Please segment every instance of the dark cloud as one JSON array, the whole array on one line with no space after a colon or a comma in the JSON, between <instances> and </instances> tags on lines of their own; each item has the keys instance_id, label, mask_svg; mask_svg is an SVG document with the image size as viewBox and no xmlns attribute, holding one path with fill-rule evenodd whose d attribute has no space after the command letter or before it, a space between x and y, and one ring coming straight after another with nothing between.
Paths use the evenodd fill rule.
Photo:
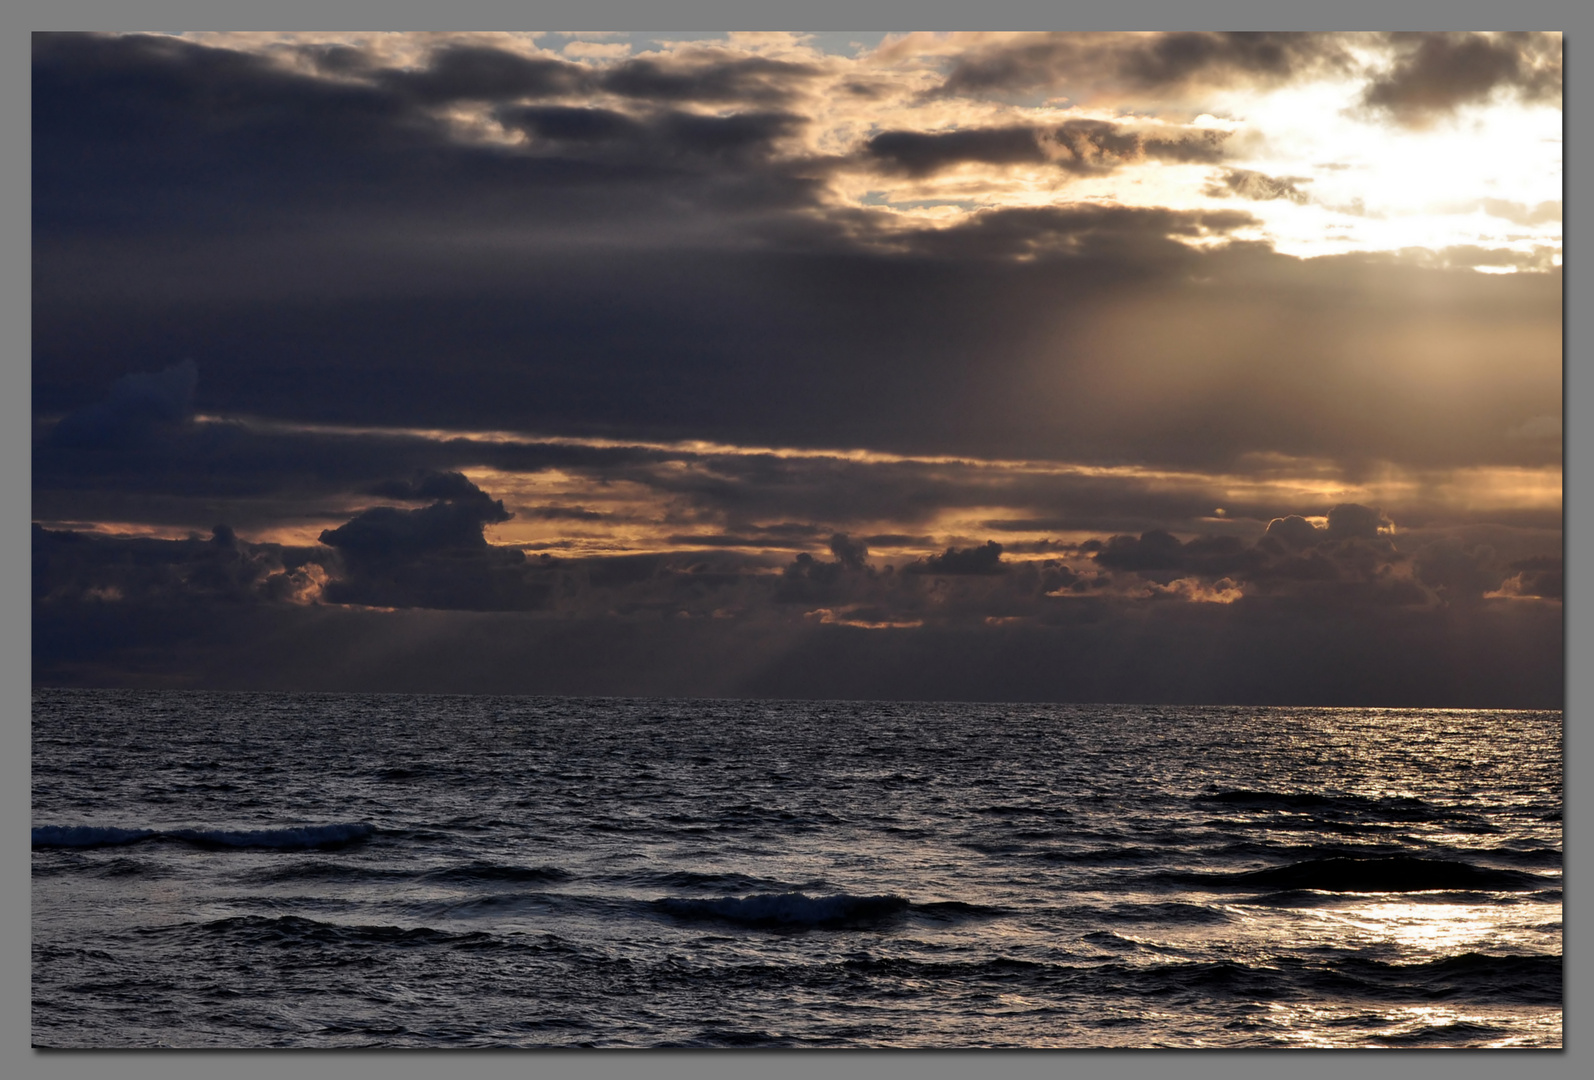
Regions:
<instances>
[{"instance_id":1,"label":"dark cloud","mask_svg":"<svg viewBox=\"0 0 1594 1080\"><path fill-rule=\"evenodd\" d=\"M1271 520L1267 525L1266 537L1276 541L1287 549L1296 550L1315 545L1322 537L1324 530L1319 529L1299 515L1291 515Z\"/></svg>"},{"instance_id":2,"label":"dark cloud","mask_svg":"<svg viewBox=\"0 0 1594 1080\"><path fill-rule=\"evenodd\" d=\"M863 569L867 567L868 548L865 541L852 538L843 532L832 536L829 543L830 549L837 562L849 569Z\"/></svg>"},{"instance_id":3,"label":"dark cloud","mask_svg":"<svg viewBox=\"0 0 1594 1080\"><path fill-rule=\"evenodd\" d=\"M491 500L472 485L474 497L440 500L424 508L410 510L381 506L368 509L344 525L321 533L321 542L350 555L362 558L390 557L405 554L418 554L434 550L480 548L486 545L482 530L485 524L506 521L511 517L499 500Z\"/></svg>"},{"instance_id":4,"label":"dark cloud","mask_svg":"<svg viewBox=\"0 0 1594 1080\"><path fill-rule=\"evenodd\" d=\"M810 205L817 183L782 168L734 180L721 172L726 161L755 156L800 121L758 105L725 117L646 109L637 119L602 109L525 104L582 88L589 68L473 46L454 46L435 51L430 66L412 71L380 71L363 81L319 78L240 51L205 47L164 36L35 35L33 72L35 228L64 236L101 228L198 234L316 230L365 232L374 219L389 218L412 229L421 224L647 220L666 224L684 208ZM496 106L504 124L541 135L537 146L517 147L486 143L460 132L436 107L459 99ZM560 148L554 155L538 151L547 141Z\"/></svg>"},{"instance_id":5,"label":"dark cloud","mask_svg":"<svg viewBox=\"0 0 1594 1080\"><path fill-rule=\"evenodd\" d=\"M1442 597L1451 602L1466 602L1498 588L1505 576L1504 569L1498 565L1494 549L1486 545L1468 546L1454 538L1445 538L1422 547L1414 553L1412 562L1414 575L1421 583L1433 589Z\"/></svg>"},{"instance_id":6,"label":"dark cloud","mask_svg":"<svg viewBox=\"0 0 1594 1080\"><path fill-rule=\"evenodd\" d=\"M1329 539L1374 539L1393 525L1380 510L1356 504L1338 504L1328 510L1326 532Z\"/></svg>"},{"instance_id":7,"label":"dark cloud","mask_svg":"<svg viewBox=\"0 0 1594 1080\"><path fill-rule=\"evenodd\" d=\"M1510 563L1508 569L1512 575L1501 584L1503 589L1520 596L1559 599L1564 595L1564 566L1562 558L1551 556L1534 556Z\"/></svg>"},{"instance_id":8,"label":"dark cloud","mask_svg":"<svg viewBox=\"0 0 1594 1080\"><path fill-rule=\"evenodd\" d=\"M1098 566L1165 585L1184 577L1229 584L1251 597L1293 597L1336 608L1472 604L1499 587L1507 572L1493 546L1468 542L1454 535L1402 544L1389 536L1393 524L1379 510L1355 504L1339 504L1329 510L1327 527L1319 528L1298 515L1274 519L1254 545L1233 536L1199 536L1185 542L1160 529L1136 537L1118 536L1084 545Z\"/></svg>"},{"instance_id":9,"label":"dark cloud","mask_svg":"<svg viewBox=\"0 0 1594 1080\"><path fill-rule=\"evenodd\" d=\"M902 131L887 131L872 137L865 145L863 153L895 171L912 176L925 176L962 162L979 162L987 164L1037 164L1046 160L1035 129L1027 127L1005 127L933 133Z\"/></svg>"},{"instance_id":10,"label":"dark cloud","mask_svg":"<svg viewBox=\"0 0 1594 1080\"><path fill-rule=\"evenodd\" d=\"M1562 46L1560 36L1547 34L1421 33L1395 36L1396 58L1391 67L1369 84L1362 99L1369 108L1385 111L1402 124L1420 128L1464 105L1483 103L1497 92L1510 92L1525 101L1559 102L1562 90Z\"/></svg>"},{"instance_id":11,"label":"dark cloud","mask_svg":"<svg viewBox=\"0 0 1594 1080\"><path fill-rule=\"evenodd\" d=\"M322 593L328 602L389 607L421 607L461 610L526 610L544 605L551 587L518 549L491 547L484 538L483 526L510 520L501 500L495 500L458 473L430 473L402 487L401 498L412 499L436 496L438 500L425 507L408 510L384 505L367 509L340 527L323 531L319 540L337 553L334 576Z\"/></svg>"},{"instance_id":12,"label":"dark cloud","mask_svg":"<svg viewBox=\"0 0 1594 1080\"><path fill-rule=\"evenodd\" d=\"M1228 197L1232 196L1258 201L1286 199L1297 204L1304 204L1310 200L1308 194L1300 188L1300 184L1310 182L1306 177L1273 177L1254 171L1239 169L1227 169L1203 190L1209 197Z\"/></svg>"},{"instance_id":13,"label":"dark cloud","mask_svg":"<svg viewBox=\"0 0 1594 1080\"><path fill-rule=\"evenodd\" d=\"M1203 132L1180 138L1145 138L1139 133L1106 121L1075 119L1053 128L1022 126L965 129L943 132L885 131L870 138L863 147L864 156L891 171L914 177L923 177L967 161L995 165L1048 164L1064 172L1089 176L1106 174L1149 157L1180 162L1208 162L1221 158L1224 132Z\"/></svg>"},{"instance_id":14,"label":"dark cloud","mask_svg":"<svg viewBox=\"0 0 1594 1080\"><path fill-rule=\"evenodd\" d=\"M731 102L770 106L786 104L822 72L818 66L760 57L732 56L713 50L683 50L670 59L636 58L622 61L607 69L600 78L602 88L616 94L654 101L721 103Z\"/></svg>"},{"instance_id":15,"label":"dark cloud","mask_svg":"<svg viewBox=\"0 0 1594 1080\"><path fill-rule=\"evenodd\" d=\"M928 557L903 568L905 573L944 575L973 575L996 574L1005 572L1008 568L1001 560L1003 546L995 541L988 541L983 545L965 548L949 548L942 554Z\"/></svg>"},{"instance_id":16,"label":"dark cloud","mask_svg":"<svg viewBox=\"0 0 1594 1080\"><path fill-rule=\"evenodd\" d=\"M478 504L486 499L486 494L461 473L449 471L421 471L409 480L387 480L373 486L370 493L390 498L405 500L453 500L465 505ZM496 521L509 520L506 515L491 519ZM503 514L502 504L495 504L498 513Z\"/></svg>"},{"instance_id":17,"label":"dark cloud","mask_svg":"<svg viewBox=\"0 0 1594 1080\"><path fill-rule=\"evenodd\" d=\"M662 163L681 159L732 160L768 154L772 143L795 132L805 122L799 115L775 112L745 112L722 116L705 116L691 113L664 111L641 120L606 109L550 106L519 106L498 109L496 118L507 127L518 129L567 151L574 144Z\"/></svg>"},{"instance_id":18,"label":"dark cloud","mask_svg":"<svg viewBox=\"0 0 1594 1080\"><path fill-rule=\"evenodd\" d=\"M32 531L32 590L35 604L73 604L138 606L193 602L230 605L265 602L307 602L319 595L319 585L326 577L314 549L241 543L226 525L216 525L209 539L166 540L146 538L104 537L75 532L47 530L35 525Z\"/></svg>"},{"instance_id":19,"label":"dark cloud","mask_svg":"<svg viewBox=\"0 0 1594 1080\"><path fill-rule=\"evenodd\" d=\"M955 60L941 91L956 94L1021 93L1044 89L1130 91L1165 93L1204 87L1276 84L1327 69L1347 68L1351 58L1337 34L1177 32L1141 35L1114 35L1110 44L1093 35L1070 33L1037 34L972 48Z\"/></svg>"},{"instance_id":20,"label":"dark cloud","mask_svg":"<svg viewBox=\"0 0 1594 1080\"><path fill-rule=\"evenodd\" d=\"M530 516L546 520L597 521L609 519L611 515L598 511L591 510L581 506L546 505L529 508L526 513Z\"/></svg>"},{"instance_id":21,"label":"dark cloud","mask_svg":"<svg viewBox=\"0 0 1594 1080\"><path fill-rule=\"evenodd\" d=\"M430 105L462 101L496 101L568 95L592 88L595 79L590 69L582 65L544 57L529 57L490 47L455 44L432 50L426 67L413 70L387 69L374 73L377 84ZM336 54L343 71L351 70L353 63L343 54Z\"/></svg>"},{"instance_id":22,"label":"dark cloud","mask_svg":"<svg viewBox=\"0 0 1594 1080\"><path fill-rule=\"evenodd\" d=\"M147 443L180 427L192 416L198 375L197 366L191 359L159 372L128 374L116 380L105 399L69 414L52 428L49 437L52 444L58 447L118 451Z\"/></svg>"}]
</instances>

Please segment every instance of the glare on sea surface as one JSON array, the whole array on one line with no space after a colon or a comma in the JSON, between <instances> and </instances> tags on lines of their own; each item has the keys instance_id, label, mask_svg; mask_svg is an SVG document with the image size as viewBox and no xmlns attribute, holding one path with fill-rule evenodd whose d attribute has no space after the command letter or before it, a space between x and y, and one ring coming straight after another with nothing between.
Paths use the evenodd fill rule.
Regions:
<instances>
[{"instance_id":1,"label":"glare on sea surface","mask_svg":"<svg viewBox=\"0 0 1594 1080\"><path fill-rule=\"evenodd\" d=\"M1312 915L1334 925L1338 932L1350 938L1359 937L1368 942L1390 942L1413 949L1451 954L1472 947L1504 945L1511 932L1502 924L1500 910L1492 905L1443 903L1403 900L1379 900L1342 909L1316 910Z\"/></svg>"},{"instance_id":2,"label":"glare on sea surface","mask_svg":"<svg viewBox=\"0 0 1594 1080\"><path fill-rule=\"evenodd\" d=\"M1278 1002L1268 1004L1268 1025L1277 1028L1279 1037L1303 1048L1375 1047L1419 1043L1427 1048L1450 1045L1477 1048L1503 1048L1540 1045L1559 1041L1562 1018L1560 1010L1534 1010L1532 1014L1512 1018L1527 1030L1480 1041L1476 1032L1494 1026L1500 1017L1442 1006L1416 1005L1363 1008L1336 1004L1331 1006ZM1454 1029L1456 1039L1447 1041L1443 1032ZM1375 1029L1376 1035L1356 1034L1370 1028Z\"/></svg>"}]
</instances>

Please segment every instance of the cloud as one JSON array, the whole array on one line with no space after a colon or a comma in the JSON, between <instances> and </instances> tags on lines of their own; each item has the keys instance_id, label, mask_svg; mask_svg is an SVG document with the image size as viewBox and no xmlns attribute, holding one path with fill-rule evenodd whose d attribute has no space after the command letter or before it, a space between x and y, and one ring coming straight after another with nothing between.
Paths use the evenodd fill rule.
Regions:
<instances>
[{"instance_id":1,"label":"cloud","mask_svg":"<svg viewBox=\"0 0 1594 1080\"><path fill-rule=\"evenodd\" d=\"M1564 594L1564 565L1562 559L1554 556L1534 556L1510 563L1507 569L1510 574L1499 586L1503 594L1524 597L1534 597L1559 600Z\"/></svg>"},{"instance_id":2,"label":"cloud","mask_svg":"<svg viewBox=\"0 0 1594 1080\"><path fill-rule=\"evenodd\" d=\"M965 95L1010 94L1047 90L1071 92L1087 99L1136 92L1168 95L1218 87L1278 84L1349 66L1351 59L1338 34L1176 32L1172 33L1102 35L1060 33L1001 36L987 44L975 44L958 54L942 87L942 93Z\"/></svg>"},{"instance_id":3,"label":"cloud","mask_svg":"<svg viewBox=\"0 0 1594 1080\"><path fill-rule=\"evenodd\" d=\"M1003 573L1009 568L1000 561L1004 546L994 541L988 541L983 545L965 548L948 548L943 554L928 557L903 568L905 573L936 575L982 575Z\"/></svg>"},{"instance_id":4,"label":"cloud","mask_svg":"<svg viewBox=\"0 0 1594 1080\"><path fill-rule=\"evenodd\" d=\"M1311 181L1304 177L1272 177L1262 173L1241 169L1227 169L1205 188L1203 193L1211 197L1237 197L1259 201L1286 199L1302 206L1309 201L1309 195L1298 186Z\"/></svg>"},{"instance_id":5,"label":"cloud","mask_svg":"<svg viewBox=\"0 0 1594 1080\"><path fill-rule=\"evenodd\" d=\"M123 376L113 383L106 399L69 414L54 426L49 437L52 444L62 447L107 450L118 450L145 443L175 430L191 418L198 376L196 364L190 359L156 373L134 373Z\"/></svg>"},{"instance_id":6,"label":"cloud","mask_svg":"<svg viewBox=\"0 0 1594 1080\"><path fill-rule=\"evenodd\" d=\"M328 575L314 549L241 542L226 525L216 525L209 539L174 540L98 537L69 531L49 530L34 526L32 532L32 589L35 604L162 606L184 603L236 605L247 603L310 603L318 600Z\"/></svg>"},{"instance_id":7,"label":"cloud","mask_svg":"<svg viewBox=\"0 0 1594 1080\"><path fill-rule=\"evenodd\" d=\"M843 533L837 533L831 537L829 547L838 563L850 569L857 570L867 568L868 545L862 540L856 540Z\"/></svg>"},{"instance_id":8,"label":"cloud","mask_svg":"<svg viewBox=\"0 0 1594 1080\"><path fill-rule=\"evenodd\" d=\"M530 57L490 47L470 45L449 45L432 50L426 67L414 70L384 70L372 72L376 83L428 105L468 100L486 101L563 96L592 88L595 80L591 71L582 65L545 57ZM349 61L340 55L342 70L349 71Z\"/></svg>"},{"instance_id":9,"label":"cloud","mask_svg":"<svg viewBox=\"0 0 1594 1080\"><path fill-rule=\"evenodd\" d=\"M1465 602L1477 599L1486 593L1499 588L1505 575L1504 569L1497 564L1495 550L1487 545L1466 546L1459 539L1447 537L1419 548L1413 555L1413 572L1418 581L1436 590L1439 595L1452 602Z\"/></svg>"},{"instance_id":10,"label":"cloud","mask_svg":"<svg viewBox=\"0 0 1594 1080\"><path fill-rule=\"evenodd\" d=\"M500 107L495 116L506 127L519 129L566 152L574 147L598 149L654 162L683 160L737 160L770 154L774 142L795 132L804 120L795 114L772 112L744 112L718 117L666 110L642 120L611 110L582 107L544 106Z\"/></svg>"},{"instance_id":11,"label":"cloud","mask_svg":"<svg viewBox=\"0 0 1594 1080\"><path fill-rule=\"evenodd\" d=\"M1326 533L1329 538L1337 540L1360 539L1371 540L1392 529L1393 525L1383 514L1381 510L1357 504L1338 504L1328 510Z\"/></svg>"},{"instance_id":12,"label":"cloud","mask_svg":"<svg viewBox=\"0 0 1594 1080\"><path fill-rule=\"evenodd\" d=\"M1507 220L1519 225L1528 226L1562 221L1563 216L1562 200L1548 200L1533 206L1495 198L1488 198L1480 201L1479 206L1486 214Z\"/></svg>"},{"instance_id":13,"label":"cloud","mask_svg":"<svg viewBox=\"0 0 1594 1080\"><path fill-rule=\"evenodd\" d=\"M381 505L365 511L341 527L324 531L320 542L361 559L420 553L451 548L464 549L484 547L483 525L510 520L511 515L505 510L501 500L493 500L463 476L457 473L430 474L417 482L399 498L441 497L427 507L410 511Z\"/></svg>"},{"instance_id":14,"label":"cloud","mask_svg":"<svg viewBox=\"0 0 1594 1080\"><path fill-rule=\"evenodd\" d=\"M940 132L893 130L874 135L863 145L864 158L910 178L928 176L963 163L998 165L1046 165L1081 176L1104 175L1149 158L1185 162L1205 162L1219 159L1226 131L1193 132L1177 138L1145 138L1143 134L1106 121L1074 118L1054 127L1017 126L974 128Z\"/></svg>"},{"instance_id":15,"label":"cloud","mask_svg":"<svg viewBox=\"0 0 1594 1080\"><path fill-rule=\"evenodd\" d=\"M818 66L755 56L739 56L717 50L687 48L666 59L640 57L612 66L601 77L601 86L610 92L652 101L683 101L711 103L744 103L767 106L786 105L822 71Z\"/></svg>"},{"instance_id":16,"label":"cloud","mask_svg":"<svg viewBox=\"0 0 1594 1080\"><path fill-rule=\"evenodd\" d=\"M1560 35L1546 34L1421 33L1395 36L1396 58L1392 66L1369 84L1362 99L1367 107L1387 113L1399 123L1409 127L1424 127L1463 106L1482 103L1498 92L1507 92L1526 102L1559 103L1562 90L1562 45Z\"/></svg>"},{"instance_id":17,"label":"cloud","mask_svg":"<svg viewBox=\"0 0 1594 1080\"><path fill-rule=\"evenodd\" d=\"M340 555L336 572L323 591L328 602L383 607L421 607L463 610L527 610L544 605L551 589L518 549L492 547L485 539L483 527L511 519L501 500L494 500L459 473L426 473L408 484L387 486L402 492L395 497L410 499L438 497L431 505L411 510L382 506L369 508L338 528L323 531L319 540Z\"/></svg>"}]
</instances>

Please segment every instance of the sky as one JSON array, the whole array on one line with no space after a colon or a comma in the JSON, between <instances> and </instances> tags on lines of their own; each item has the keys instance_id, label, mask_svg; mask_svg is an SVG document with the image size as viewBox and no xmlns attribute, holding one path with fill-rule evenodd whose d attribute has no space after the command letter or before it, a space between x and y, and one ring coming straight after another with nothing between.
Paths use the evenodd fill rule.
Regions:
<instances>
[{"instance_id":1,"label":"sky","mask_svg":"<svg viewBox=\"0 0 1594 1080\"><path fill-rule=\"evenodd\" d=\"M306 690L1559 708L1562 698L1562 48L1559 34L347 34L35 34L33 53L33 672L35 684Z\"/></svg>"}]
</instances>

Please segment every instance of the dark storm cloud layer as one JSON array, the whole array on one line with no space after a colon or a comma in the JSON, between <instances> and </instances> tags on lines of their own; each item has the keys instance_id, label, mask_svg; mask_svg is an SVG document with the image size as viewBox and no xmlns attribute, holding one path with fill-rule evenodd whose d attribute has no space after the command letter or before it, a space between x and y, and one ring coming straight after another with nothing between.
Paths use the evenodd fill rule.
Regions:
<instances>
[{"instance_id":1,"label":"dark storm cloud layer","mask_svg":"<svg viewBox=\"0 0 1594 1080\"><path fill-rule=\"evenodd\" d=\"M1297 260L1252 240L1262 215L1304 201L1307 179L1230 168L1221 137L1139 120L989 121L915 131L903 112L830 143L809 142L832 84L834 59L801 64L709 46L591 65L472 42L423 50L409 67L345 46L278 47L270 57L152 36L38 35L34 61L34 519L34 555L34 670L37 681L572 692L1552 705L1559 700L1559 509L1553 498L1471 500L1462 471L1519 468L1542 480L1560 464L1560 272L1485 278L1462 266L1548 268L1549 255L1479 248ZM1061 78L1158 100L1222 85L1272 85L1356 65L1338 36L1177 34L1096 42L1065 35L976 44L949 62L937 109L1057 87ZM1079 202L919 217L837 201L845 183L932 187L998 165L1067 185L1111 184L1147 162L1196 166L1230 208L1181 210ZM1481 47L1465 37L1398 39L1368 82L1368 110L1413 125L1494 94L1547 95L1550 59L1537 38L1490 37L1484 74L1468 83L1457 59ZM1528 228L1560 208L1495 200L1484 212ZM187 541L90 535L90 524L183 534ZM1394 501L1327 494L1386 477ZM581 555L577 540L601 534L627 555Z\"/></svg>"},{"instance_id":2,"label":"dark storm cloud layer","mask_svg":"<svg viewBox=\"0 0 1594 1080\"><path fill-rule=\"evenodd\" d=\"M1265 599L1228 605L1145 602L1127 607L1087 598L1054 601L1043 618L991 626L969 620L884 630L816 621L700 618L681 615L680 597L727 590L706 567L667 573L644 565L641 579L670 601L635 605L629 618L586 620L534 612L491 615L437 611L387 612L276 603L127 603L105 598L35 601L33 621L34 678L37 684L196 686L227 688L657 695L735 695L905 699L1258 702L1344 704L1560 707L1561 626L1558 606L1529 603L1326 609L1308 600ZM1004 585L1018 578L900 579ZM182 561L191 578L206 555L195 551ZM36 573L64 557L35 553ZM940 609L967 601L943 592L934 601Z\"/></svg>"}]
</instances>

